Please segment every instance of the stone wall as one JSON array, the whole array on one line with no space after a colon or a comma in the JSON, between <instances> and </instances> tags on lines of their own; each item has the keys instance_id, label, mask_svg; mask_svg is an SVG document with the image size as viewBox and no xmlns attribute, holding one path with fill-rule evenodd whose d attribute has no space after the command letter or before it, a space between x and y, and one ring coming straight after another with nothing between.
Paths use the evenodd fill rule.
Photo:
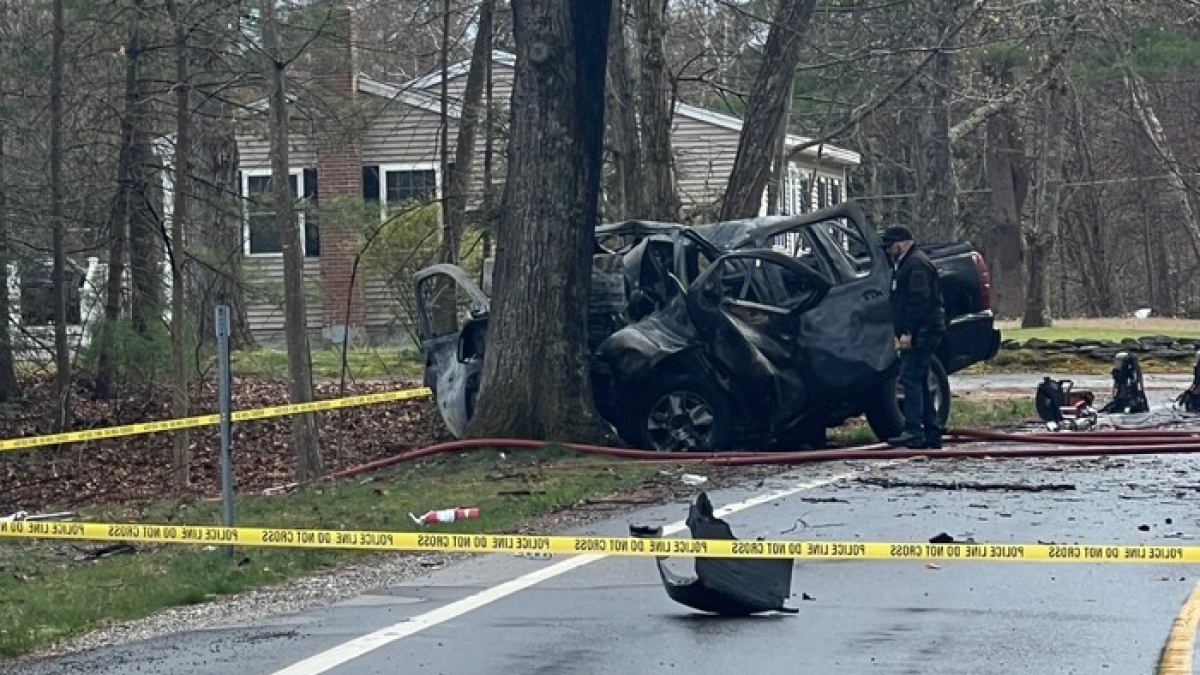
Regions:
<instances>
[{"instance_id":1,"label":"stone wall","mask_svg":"<svg viewBox=\"0 0 1200 675\"><path fill-rule=\"evenodd\" d=\"M1005 351L1034 351L1046 356L1060 355L1102 361L1111 361L1120 351L1128 351L1137 355L1140 360L1152 359L1157 361L1190 362L1194 360L1200 347L1200 339L1182 338L1160 335L1153 335L1137 338L1128 338L1118 341L1089 339L1055 340L1051 341L1034 338L1025 341L1003 340L1000 348Z\"/></svg>"}]
</instances>

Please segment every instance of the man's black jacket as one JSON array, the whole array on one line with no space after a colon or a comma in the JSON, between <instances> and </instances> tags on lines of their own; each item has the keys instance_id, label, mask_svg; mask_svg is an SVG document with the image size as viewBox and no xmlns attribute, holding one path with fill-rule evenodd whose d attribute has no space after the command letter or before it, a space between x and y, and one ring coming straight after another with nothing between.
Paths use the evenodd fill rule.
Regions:
<instances>
[{"instance_id":1,"label":"man's black jacket","mask_svg":"<svg viewBox=\"0 0 1200 675\"><path fill-rule=\"evenodd\" d=\"M894 271L891 298L893 323L896 336L924 331L941 333L945 328L945 313L937 270L925 254L914 244L905 254Z\"/></svg>"}]
</instances>

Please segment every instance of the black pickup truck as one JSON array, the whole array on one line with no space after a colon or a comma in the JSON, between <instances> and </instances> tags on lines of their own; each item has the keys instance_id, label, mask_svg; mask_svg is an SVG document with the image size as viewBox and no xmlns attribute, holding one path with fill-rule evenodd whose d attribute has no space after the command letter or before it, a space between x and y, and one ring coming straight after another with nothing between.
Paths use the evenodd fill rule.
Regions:
<instances>
[{"instance_id":1,"label":"black pickup truck","mask_svg":"<svg viewBox=\"0 0 1200 675\"><path fill-rule=\"evenodd\" d=\"M824 446L826 429L864 413L874 433L882 439L901 432L902 391L897 385L898 366L888 300L892 270L878 235L853 202L798 216L757 218L689 227L682 224L630 221L597 228L589 319L592 388L598 409L630 446L661 450L784 449ZM425 379L452 434L462 435L472 411L486 349L488 298L458 267L437 264L416 274L416 298L422 351L426 360ZM940 417L945 423L951 405L947 375L994 356L1001 341L990 308L990 284L984 260L968 243L927 247L942 277L949 326L930 375ZM437 321L438 295L453 287L466 312L455 321Z\"/></svg>"}]
</instances>

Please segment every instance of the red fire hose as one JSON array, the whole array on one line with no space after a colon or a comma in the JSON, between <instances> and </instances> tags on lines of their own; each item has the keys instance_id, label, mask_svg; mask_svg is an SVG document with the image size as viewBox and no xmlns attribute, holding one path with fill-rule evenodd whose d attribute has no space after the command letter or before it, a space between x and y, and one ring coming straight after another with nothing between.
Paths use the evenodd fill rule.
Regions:
<instances>
[{"instance_id":1,"label":"red fire hose","mask_svg":"<svg viewBox=\"0 0 1200 675\"><path fill-rule=\"evenodd\" d=\"M1200 431L1164 430L1125 430L1057 433L1029 432L1016 433L962 429L951 429L946 434L947 446L973 442L1022 443L1027 445L1015 447L948 447L937 450L915 450L890 447L882 443L837 449L776 452L661 452L571 443L560 443L523 439L468 439L437 444L333 472L328 478L344 478L402 463L452 452L491 449L522 449L563 448L582 454L621 458L644 464L706 464L716 466L795 464L831 461L899 459L918 457L941 458L997 458L1169 454L1200 452Z\"/></svg>"}]
</instances>

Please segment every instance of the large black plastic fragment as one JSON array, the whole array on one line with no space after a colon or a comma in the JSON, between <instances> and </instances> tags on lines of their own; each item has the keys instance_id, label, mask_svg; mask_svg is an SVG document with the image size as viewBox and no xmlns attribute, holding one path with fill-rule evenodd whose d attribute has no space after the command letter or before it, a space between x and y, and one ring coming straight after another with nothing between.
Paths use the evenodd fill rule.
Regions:
<instances>
[{"instance_id":1,"label":"large black plastic fragment","mask_svg":"<svg viewBox=\"0 0 1200 675\"><path fill-rule=\"evenodd\" d=\"M784 603L791 593L791 582L793 563L791 559L759 559L695 557L695 577L687 577L671 571L664 564L666 556L657 556L656 563L668 597L679 603L700 611L729 616L744 616L775 611L779 612L796 613L797 609L786 607ZM686 521L693 538L705 540L736 540L728 523L714 516L712 504L703 491L691 507ZM651 531L646 528L631 526L631 536L660 536L661 530Z\"/></svg>"}]
</instances>

